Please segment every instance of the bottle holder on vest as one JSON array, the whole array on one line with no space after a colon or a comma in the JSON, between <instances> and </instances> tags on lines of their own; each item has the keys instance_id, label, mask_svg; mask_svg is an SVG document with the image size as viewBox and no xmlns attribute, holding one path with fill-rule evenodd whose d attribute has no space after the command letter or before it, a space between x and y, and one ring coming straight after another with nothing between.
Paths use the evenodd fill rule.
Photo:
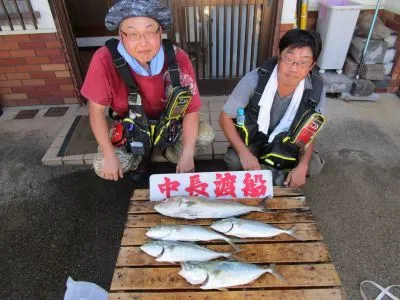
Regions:
<instances>
[{"instance_id":1,"label":"bottle holder on vest","mask_svg":"<svg viewBox=\"0 0 400 300\"><path fill-rule=\"evenodd\" d=\"M279 170L289 170L294 168L297 166L300 154L304 152L322 128L325 121L325 118L319 113L309 110L304 113L302 117L291 132L284 132L277 135L271 143L267 143L262 146L259 159L261 163L265 164Z\"/></svg>"}]
</instances>

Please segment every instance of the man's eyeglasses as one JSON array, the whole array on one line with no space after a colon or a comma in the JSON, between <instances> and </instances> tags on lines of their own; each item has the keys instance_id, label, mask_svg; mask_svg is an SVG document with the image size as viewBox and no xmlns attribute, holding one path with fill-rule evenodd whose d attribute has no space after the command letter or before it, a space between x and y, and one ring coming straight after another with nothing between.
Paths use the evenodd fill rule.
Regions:
<instances>
[{"instance_id":1,"label":"man's eyeglasses","mask_svg":"<svg viewBox=\"0 0 400 300\"><path fill-rule=\"evenodd\" d=\"M148 40L156 38L158 36L160 29L160 25L156 30L148 31L144 33L134 33L136 32L130 33L126 33L121 30L119 31L130 41L139 41L142 35L144 39L144 40Z\"/></svg>"},{"instance_id":2,"label":"man's eyeglasses","mask_svg":"<svg viewBox=\"0 0 400 300\"><path fill-rule=\"evenodd\" d=\"M311 66L312 62L307 61L302 61L298 62L290 58L286 57L280 57L280 60L287 66L293 66L295 63L297 66L297 67L305 69L305 68L309 68Z\"/></svg>"}]
</instances>

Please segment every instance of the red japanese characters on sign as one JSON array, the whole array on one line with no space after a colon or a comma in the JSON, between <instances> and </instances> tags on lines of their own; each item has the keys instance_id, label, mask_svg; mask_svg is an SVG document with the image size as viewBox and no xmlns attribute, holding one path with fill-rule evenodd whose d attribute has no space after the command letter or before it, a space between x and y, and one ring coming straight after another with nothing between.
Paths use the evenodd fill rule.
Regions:
<instances>
[{"instance_id":1,"label":"red japanese characters on sign","mask_svg":"<svg viewBox=\"0 0 400 300\"><path fill-rule=\"evenodd\" d=\"M188 173L190 174L155 174L150 177L150 200L155 201L159 201L168 197L181 195L205 197L212 199L217 198L223 199L236 198L264 198L273 194L272 187L272 175L271 171L265 170L257 171L220 172Z\"/></svg>"},{"instance_id":2,"label":"red japanese characters on sign","mask_svg":"<svg viewBox=\"0 0 400 300\"><path fill-rule=\"evenodd\" d=\"M209 195L206 190L208 186L208 183L202 182L200 180L200 175L198 174L196 175L194 175L190 176L190 185L186 188L185 189L189 194L191 196L198 196L203 195L201 196L209 197Z\"/></svg>"}]
</instances>

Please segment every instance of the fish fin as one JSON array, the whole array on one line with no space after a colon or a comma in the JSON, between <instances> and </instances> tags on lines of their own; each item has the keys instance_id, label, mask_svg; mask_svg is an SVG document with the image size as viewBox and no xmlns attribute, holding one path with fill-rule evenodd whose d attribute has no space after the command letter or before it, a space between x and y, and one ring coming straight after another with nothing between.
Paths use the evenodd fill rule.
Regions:
<instances>
[{"instance_id":1,"label":"fish fin","mask_svg":"<svg viewBox=\"0 0 400 300\"><path fill-rule=\"evenodd\" d=\"M276 269L276 265L275 264L271 264L268 269L269 269L268 271L274 276L278 279L287 283L289 281L286 278L279 273L278 273Z\"/></svg>"},{"instance_id":2,"label":"fish fin","mask_svg":"<svg viewBox=\"0 0 400 300\"><path fill-rule=\"evenodd\" d=\"M232 240L228 238L224 240L226 241L226 242L235 249L234 253L241 251L241 248L232 241Z\"/></svg>"},{"instance_id":3,"label":"fish fin","mask_svg":"<svg viewBox=\"0 0 400 300\"><path fill-rule=\"evenodd\" d=\"M295 225L292 227L287 230L286 229L286 234L290 235L291 236L297 240L303 240L303 238L298 235L295 229L296 225Z\"/></svg>"}]
</instances>

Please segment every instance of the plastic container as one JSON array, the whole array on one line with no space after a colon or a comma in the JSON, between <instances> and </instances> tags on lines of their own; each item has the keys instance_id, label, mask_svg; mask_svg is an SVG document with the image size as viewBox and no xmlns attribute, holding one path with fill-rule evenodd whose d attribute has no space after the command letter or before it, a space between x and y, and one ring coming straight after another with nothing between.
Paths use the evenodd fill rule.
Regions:
<instances>
[{"instance_id":1,"label":"plastic container","mask_svg":"<svg viewBox=\"0 0 400 300\"><path fill-rule=\"evenodd\" d=\"M340 74L341 74L357 21L362 5L359 3L354 1L336 0L329 0L327 1L321 1L318 12L317 29L321 36L322 42L322 50L317 64L322 74L325 70L335 70Z\"/></svg>"},{"instance_id":2,"label":"plastic container","mask_svg":"<svg viewBox=\"0 0 400 300\"><path fill-rule=\"evenodd\" d=\"M237 114L236 121L237 125L242 126L245 124L245 113L243 108L238 108L237 110Z\"/></svg>"},{"instance_id":3,"label":"plastic container","mask_svg":"<svg viewBox=\"0 0 400 300\"><path fill-rule=\"evenodd\" d=\"M108 300L108 293L103 289L97 285L93 283L81 281L75 281L70 277L68 277L67 284L66 282L67 288L66 292L64 296L64 300Z\"/></svg>"}]
</instances>

